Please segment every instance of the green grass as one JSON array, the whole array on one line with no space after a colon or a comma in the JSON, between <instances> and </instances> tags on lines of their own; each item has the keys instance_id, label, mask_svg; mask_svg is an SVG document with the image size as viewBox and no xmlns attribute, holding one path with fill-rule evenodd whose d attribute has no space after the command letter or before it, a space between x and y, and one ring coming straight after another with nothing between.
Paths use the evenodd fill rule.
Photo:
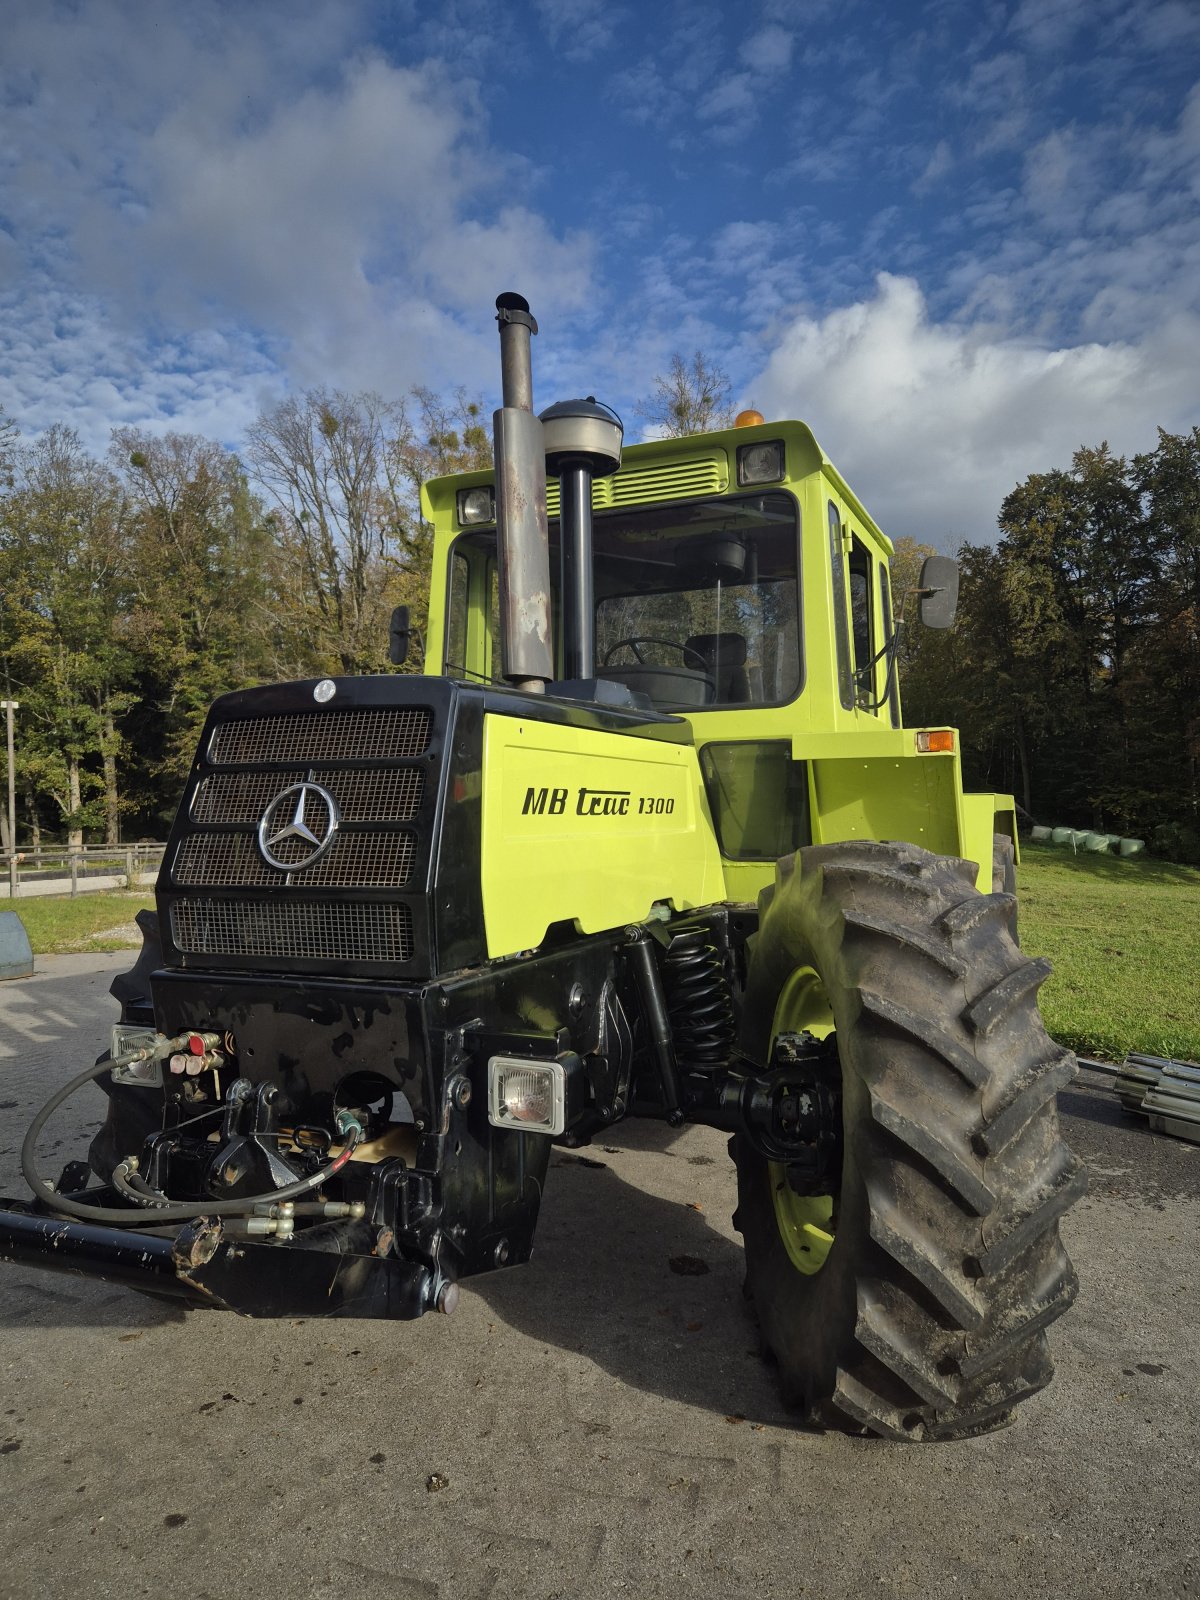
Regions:
<instances>
[{"instance_id":1,"label":"green grass","mask_svg":"<svg viewBox=\"0 0 1200 1600\"><path fill-rule=\"evenodd\" d=\"M1080 1053L1119 1060L1130 1051L1200 1061L1200 870L1139 857L1128 860L1023 844L1018 879L1021 944L1027 954L1050 957L1055 973L1041 991L1041 1009L1048 1029L1056 1039Z\"/></svg>"},{"instance_id":2,"label":"green grass","mask_svg":"<svg viewBox=\"0 0 1200 1600\"><path fill-rule=\"evenodd\" d=\"M1041 992L1042 1013L1052 1036L1081 1053L1120 1060L1130 1050L1200 1061L1200 870L1147 859L1128 860L1028 845L1023 847L1019 875L1021 939L1027 954L1049 956L1056 970ZM103 935L131 925L138 909L154 904L149 894L97 893L0 901L0 910L16 909L26 926L35 954L114 950L126 947L126 940Z\"/></svg>"},{"instance_id":3,"label":"green grass","mask_svg":"<svg viewBox=\"0 0 1200 1600\"><path fill-rule=\"evenodd\" d=\"M132 925L137 911L154 905L152 895L140 892L95 892L76 896L48 896L0 900L0 911L16 910L26 929L35 955L93 951L111 951L129 947L129 941L113 934Z\"/></svg>"}]
</instances>

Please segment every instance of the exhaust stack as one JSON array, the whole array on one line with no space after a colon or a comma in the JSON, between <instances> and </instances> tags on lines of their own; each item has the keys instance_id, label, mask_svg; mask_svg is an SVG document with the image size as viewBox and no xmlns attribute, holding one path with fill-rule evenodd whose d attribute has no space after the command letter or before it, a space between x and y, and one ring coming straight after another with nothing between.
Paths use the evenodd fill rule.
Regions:
<instances>
[{"instance_id":1,"label":"exhaust stack","mask_svg":"<svg viewBox=\"0 0 1200 1600\"><path fill-rule=\"evenodd\" d=\"M614 474L620 467L624 427L615 411L590 397L555 404L541 413L548 470L559 479L564 679L583 682L595 677L593 556L592 551L592 483L595 478Z\"/></svg>"},{"instance_id":2,"label":"exhaust stack","mask_svg":"<svg viewBox=\"0 0 1200 1600\"><path fill-rule=\"evenodd\" d=\"M545 480L545 449L541 421L534 415L530 342L538 327L524 298L512 292L499 295L496 304L501 343L502 405L493 415L502 674L514 687L539 694L554 677L549 556Z\"/></svg>"}]
</instances>

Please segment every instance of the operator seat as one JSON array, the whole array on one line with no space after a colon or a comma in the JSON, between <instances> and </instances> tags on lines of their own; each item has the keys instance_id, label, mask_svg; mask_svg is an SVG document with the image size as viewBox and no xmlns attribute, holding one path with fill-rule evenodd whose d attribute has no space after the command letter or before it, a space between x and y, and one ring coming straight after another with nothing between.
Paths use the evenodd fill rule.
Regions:
<instances>
[{"instance_id":1,"label":"operator seat","mask_svg":"<svg viewBox=\"0 0 1200 1600\"><path fill-rule=\"evenodd\" d=\"M686 641L685 648L703 659L715 685L715 700L720 703L746 703L754 698L747 664L747 643L745 637L735 632L716 633L691 636Z\"/></svg>"}]
</instances>

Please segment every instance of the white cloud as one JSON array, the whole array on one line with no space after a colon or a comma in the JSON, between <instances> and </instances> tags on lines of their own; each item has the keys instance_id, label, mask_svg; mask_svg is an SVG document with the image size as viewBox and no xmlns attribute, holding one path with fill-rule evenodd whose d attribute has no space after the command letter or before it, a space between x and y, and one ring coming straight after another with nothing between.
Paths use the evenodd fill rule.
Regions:
<instances>
[{"instance_id":1,"label":"white cloud","mask_svg":"<svg viewBox=\"0 0 1200 1600\"><path fill-rule=\"evenodd\" d=\"M1063 50L1071 44L1077 32L1095 18L1102 7L1093 0L1022 0L1010 22L1010 30L1036 51L1049 53Z\"/></svg>"},{"instance_id":2,"label":"white cloud","mask_svg":"<svg viewBox=\"0 0 1200 1600\"><path fill-rule=\"evenodd\" d=\"M696 114L702 122L723 122L740 134L756 119L757 98L751 74L747 72L725 74L717 78L702 96L696 107Z\"/></svg>"},{"instance_id":3,"label":"white cloud","mask_svg":"<svg viewBox=\"0 0 1200 1600\"><path fill-rule=\"evenodd\" d=\"M262 389L322 382L401 393L410 383L491 385L495 360L489 307L498 287L521 287L550 311L580 308L591 289L592 244L583 230L560 232L535 208L536 179L530 167L492 140L474 82L437 60L397 67L361 43L359 6L164 9L91 0L80 7L49 6L17 15L0 75L7 136L0 136L0 216L11 219L22 255L0 234L0 289L11 297L1 340L12 357L0 370L0 403L21 417L42 416L71 371L83 429L108 410L104 424L178 418L180 405L220 437L235 438ZM48 307L70 305L72 334ZM182 370L171 365L172 341L188 354Z\"/></svg>"},{"instance_id":4,"label":"white cloud","mask_svg":"<svg viewBox=\"0 0 1200 1600\"><path fill-rule=\"evenodd\" d=\"M793 36L789 31L777 24L769 24L749 36L742 44L739 51L740 59L754 72L769 74L783 74L790 68L793 48Z\"/></svg>"},{"instance_id":5,"label":"white cloud","mask_svg":"<svg viewBox=\"0 0 1200 1600\"><path fill-rule=\"evenodd\" d=\"M880 274L874 297L820 317L799 316L783 331L764 371L744 393L770 417L802 416L887 533L913 535L952 551L961 540L991 541L1002 497L1030 473L1068 464L1074 449L1106 439L1120 454L1154 446L1156 423L1176 432L1196 423L1195 356L1200 343L1200 317L1179 311L1139 341L1047 348L1010 336L1000 328L933 323L915 281Z\"/></svg>"},{"instance_id":6,"label":"white cloud","mask_svg":"<svg viewBox=\"0 0 1200 1600\"><path fill-rule=\"evenodd\" d=\"M170 426L178 431L202 433L236 446L262 399L280 386L280 368L268 353L248 342L211 332L194 332L161 342L115 324L95 298L75 295L39 276L21 299L0 293L0 407L15 419L28 437L63 419L79 432L87 448L99 455L106 449L110 428L124 424Z\"/></svg>"},{"instance_id":7,"label":"white cloud","mask_svg":"<svg viewBox=\"0 0 1200 1600\"><path fill-rule=\"evenodd\" d=\"M940 139L930 154L923 170L913 185L914 193L923 194L931 190L953 168L953 155L947 139Z\"/></svg>"},{"instance_id":8,"label":"white cloud","mask_svg":"<svg viewBox=\"0 0 1200 1600\"><path fill-rule=\"evenodd\" d=\"M540 18L552 45L571 61L589 61L612 44L614 35L624 16L623 10L606 0L534 0L534 9Z\"/></svg>"}]
</instances>

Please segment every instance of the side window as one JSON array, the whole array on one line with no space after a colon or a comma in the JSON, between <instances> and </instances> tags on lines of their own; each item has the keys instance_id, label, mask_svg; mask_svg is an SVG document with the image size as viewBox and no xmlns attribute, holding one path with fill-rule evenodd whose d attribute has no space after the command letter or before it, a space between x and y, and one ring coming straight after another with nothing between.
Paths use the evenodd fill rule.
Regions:
<instances>
[{"instance_id":1,"label":"side window","mask_svg":"<svg viewBox=\"0 0 1200 1600\"><path fill-rule=\"evenodd\" d=\"M470 567L465 555L457 552L452 558L450 580L444 666L448 675L466 674L467 628Z\"/></svg>"},{"instance_id":2,"label":"side window","mask_svg":"<svg viewBox=\"0 0 1200 1600\"><path fill-rule=\"evenodd\" d=\"M889 573L886 564L881 562L878 568L884 642L892 647L895 629ZM892 651L890 648L886 659L887 680L886 689L891 725L897 729L900 725L900 713L896 666Z\"/></svg>"},{"instance_id":3,"label":"side window","mask_svg":"<svg viewBox=\"0 0 1200 1600\"><path fill-rule=\"evenodd\" d=\"M812 842L806 763L794 761L789 741L708 743L701 751L701 764L706 790L722 854L728 859L775 861Z\"/></svg>"},{"instance_id":4,"label":"side window","mask_svg":"<svg viewBox=\"0 0 1200 1600\"><path fill-rule=\"evenodd\" d=\"M840 704L846 709L854 709L855 699L847 610L846 574L842 543L842 526L836 505L831 501L828 506L829 522L829 541L832 576L832 595Z\"/></svg>"},{"instance_id":5,"label":"side window","mask_svg":"<svg viewBox=\"0 0 1200 1600\"><path fill-rule=\"evenodd\" d=\"M500 671L498 590L495 558L485 545L465 537L458 542L450 561L444 656L444 669L447 676L485 682L497 681Z\"/></svg>"},{"instance_id":6,"label":"side window","mask_svg":"<svg viewBox=\"0 0 1200 1600\"><path fill-rule=\"evenodd\" d=\"M848 561L855 683L859 699L874 700L873 669L874 641L872 578L872 562L869 552L857 535L853 535L850 555Z\"/></svg>"},{"instance_id":7,"label":"side window","mask_svg":"<svg viewBox=\"0 0 1200 1600\"><path fill-rule=\"evenodd\" d=\"M502 665L500 638L498 581L498 568L495 560L491 559L488 563L487 583L488 599L488 608L487 659L485 669L492 681L500 681Z\"/></svg>"}]
</instances>

